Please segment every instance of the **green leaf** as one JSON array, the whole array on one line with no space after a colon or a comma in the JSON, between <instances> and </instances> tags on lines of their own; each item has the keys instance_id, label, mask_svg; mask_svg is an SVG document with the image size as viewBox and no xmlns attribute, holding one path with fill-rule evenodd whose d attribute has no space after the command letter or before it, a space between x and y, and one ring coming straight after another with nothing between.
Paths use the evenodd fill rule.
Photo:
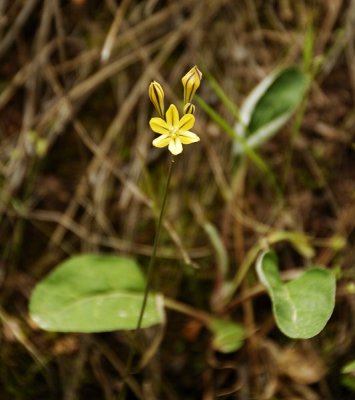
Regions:
<instances>
[{"instance_id":1,"label":"green leaf","mask_svg":"<svg viewBox=\"0 0 355 400\"><path fill-rule=\"evenodd\" d=\"M342 385L346 386L351 391L355 392L355 360L352 360L343 367L341 371L343 375L341 379Z\"/></svg>"},{"instance_id":2,"label":"green leaf","mask_svg":"<svg viewBox=\"0 0 355 400\"><path fill-rule=\"evenodd\" d=\"M240 111L240 120L235 126L235 130L238 135L246 140L246 144L251 148L257 147L278 131L287 121L295 110L300 104L309 85L310 80L308 76L295 66L291 66L275 71L269 75L252 91L243 104ZM237 155L244 151L238 142L235 142L234 151Z\"/></svg>"},{"instance_id":3,"label":"green leaf","mask_svg":"<svg viewBox=\"0 0 355 400\"><path fill-rule=\"evenodd\" d=\"M35 287L30 300L30 316L41 328L49 331L66 332L98 332L135 329L142 304L145 285L145 279L137 263L130 258L107 255L98 255L91 254L72 257L61 264ZM150 293L141 327L147 327L164 322L164 316L161 296Z\"/></svg>"},{"instance_id":4,"label":"green leaf","mask_svg":"<svg viewBox=\"0 0 355 400\"><path fill-rule=\"evenodd\" d=\"M267 289L272 301L274 316L278 327L284 334L292 338L305 339L315 336L323 329L330 317L333 311L335 302L335 277L331 272L323 268L315 267L308 270L299 277L286 283L282 283L279 273L276 254L270 251L266 251L260 255L257 264L257 272L260 280Z\"/></svg>"},{"instance_id":5,"label":"green leaf","mask_svg":"<svg viewBox=\"0 0 355 400\"><path fill-rule=\"evenodd\" d=\"M218 319L212 319L208 326L211 331L214 335L213 342L212 344L215 350L219 351L223 353L230 353L235 351L239 349L242 345L244 341L245 336L245 332L243 327L239 324L230 321Z\"/></svg>"},{"instance_id":6,"label":"green leaf","mask_svg":"<svg viewBox=\"0 0 355 400\"><path fill-rule=\"evenodd\" d=\"M344 374L355 374L355 360L353 360L349 362L342 368L341 372Z\"/></svg>"}]
</instances>

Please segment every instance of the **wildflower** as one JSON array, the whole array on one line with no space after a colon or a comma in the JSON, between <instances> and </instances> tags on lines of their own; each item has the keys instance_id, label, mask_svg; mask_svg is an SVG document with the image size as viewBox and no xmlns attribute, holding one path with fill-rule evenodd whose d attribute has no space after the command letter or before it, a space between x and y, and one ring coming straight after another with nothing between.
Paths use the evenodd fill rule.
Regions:
<instances>
[{"instance_id":1,"label":"wildflower","mask_svg":"<svg viewBox=\"0 0 355 400\"><path fill-rule=\"evenodd\" d=\"M200 141L200 138L194 133L188 130L194 127L195 117L191 114L186 114L180 120L178 111L175 105L171 104L166 113L166 117L165 119L157 117L150 119L150 126L152 130L161 135L153 140L152 144L156 147L161 148L167 146L170 152L174 155L180 154L183 150L182 144L189 144Z\"/></svg>"},{"instance_id":2,"label":"wildflower","mask_svg":"<svg viewBox=\"0 0 355 400\"><path fill-rule=\"evenodd\" d=\"M182 83L184 88L184 104L191 103L193 97L197 90L200 85L201 80L202 78L202 74L197 67L198 66L194 66L182 79Z\"/></svg>"},{"instance_id":3,"label":"wildflower","mask_svg":"<svg viewBox=\"0 0 355 400\"><path fill-rule=\"evenodd\" d=\"M164 92L162 87L158 82L154 81L150 83L149 90L149 97L155 108L161 117L165 116L164 115Z\"/></svg>"}]
</instances>

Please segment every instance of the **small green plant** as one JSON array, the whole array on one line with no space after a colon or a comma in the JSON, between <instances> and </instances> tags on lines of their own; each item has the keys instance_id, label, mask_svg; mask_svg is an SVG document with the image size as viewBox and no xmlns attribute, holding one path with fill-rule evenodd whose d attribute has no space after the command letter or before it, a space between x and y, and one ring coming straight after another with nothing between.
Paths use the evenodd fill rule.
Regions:
<instances>
[{"instance_id":1,"label":"small green plant","mask_svg":"<svg viewBox=\"0 0 355 400\"><path fill-rule=\"evenodd\" d=\"M313 256L314 251L309 242L310 238L302 233L263 229L259 228L264 234L263 238L250 249L233 278L228 280L228 266L224 266L223 281L214 295L216 309L225 309L249 272L252 265L256 261L258 279L265 287L272 301L274 315L277 326L286 336L296 339L306 339L317 335L325 326L332 314L335 303L335 291L336 283L334 274L325 268L315 267L310 268L302 275L286 283L282 282L278 268L276 254L266 249L270 246L281 241L288 241L304 257L309 258ZM279 186L270 168L257 152L257 148L278 132L302 103L309 88L311 80L310 66L307 62L303 71L298 66L287 66L274 71L262 80L246 99L240 109L229 99L217 82L209 73L205 73L209 83L224 105L237 120L233 127L203 100L198 97L198 103L203 109L233 140L232 154L235 161L234 175L231 180L231 192L224 194L232 209L237 187L234 183L243 179L247 158L251 160L269 179L279 196Z\"/></svg>"},{"instance_id":2,"label":"small green plant","mask_svg":"<svg viewBox=\"0 0 355 400\"><path fill-rule=\"evenodd\" d=\"M36 286L32 294L29 307L32 320L43 330L61 332L101 332L117 330L132 330L136 333L141 329L165 322L164 306L193 316L202 322L215 336L213 345L216 350L223 352L235 351L241 346L244 338L244 329L237 323L219 320L213 316L163 297L160 293L151 293L151 278L157 251L175 156L183 152L183 145L199 142L200 138L191 131L195 122L194 114L195 109L192 100L201 82L202 74L195 65L182 79L184 94L184 104L183 115L180 119L177 107L172 103L165 114L164 93L162 86L154 80L149 87L149 97L160 117L152 117L149 123L152 130L160 135L151 143L158 148L167 147L172 155L170 161L152 252L145 278L140 267L133 259L118 256L89 254L75 256L63 262ZM132 345L127 364L124 382L131 371L135 349ZM119 398L125 398L125 388L123 386Z\"/></svg>"},{"instance_id":3,"label":"small green plant","mask_svg":"<svg viewBox=\"0 0 355 400\"><path fill-rule=\"evenodd\" d=\"M158 324L165 325L165 308L176 310L199 320L213 335L212 346L216 351L227 353L236 351L243 345L246 335L244 326L227 318L220 318L220 311L226 310L256 259L257 275L270 296L277 326L286 336L296 339L305 339L317 335L325 326L333 311L335 299L335 279L333 274L325 268L314 267L309 269L302 275L286 283L281 280L275 253L265 249L281 241L289 241L302 256L309 258L313 253L308 237L302 233L260 229L264 236L249 251L233 277L229 273L229 258L216 228L200 216L201 224L219 258L221 269L220 284L211 297L216 316L163 296L157 289L154 293L151 289L152 272L154 268L175 157L183 152L183 146L198 142L201 138L191 131L195 123L193 99L203 77L197 67L193 67L182 79L184 94L183 114L181 118L177 107L172 103L165 113L164 90L156 80L149 85L149 97L159 115L150 119L149 123L152 131L160 135L152 141L153 146L160 148L167 147L171 156L157 224L152 253L145 276L136 261L127 257L90 254L74 256L59 265L37 285L32 294L29 309L32 318L43 330L61 332L101 332L118 330L135 332L134 341L139 330ZM233 139L233 158L248 156L270 180L277 187L275 179L269 167L256 151L256 148L278 131L301 102L309 83L307 76L296 67L287 67L273 73L256 87L239 111L226 96L215 80L208 74L210 84L226 106L237 119L235 126L231 126L214 110L198 97L198 103ZM136 348L132 346L129 353L124 381L131 372ZM226 194L226 201L232 203L236 194L232 183L231 192ZM232 182L241 170L235 169ZM126 390L122 389L120 398L124 398Z\"/></svg>"}]
</instances>

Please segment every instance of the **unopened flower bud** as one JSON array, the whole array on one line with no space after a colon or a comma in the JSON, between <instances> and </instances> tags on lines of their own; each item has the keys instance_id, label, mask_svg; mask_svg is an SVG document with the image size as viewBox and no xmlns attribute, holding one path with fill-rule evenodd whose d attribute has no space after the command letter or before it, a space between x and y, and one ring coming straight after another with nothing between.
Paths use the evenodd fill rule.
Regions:
<instances>
[{"instance_id":1,"label":"unopened flower bud","mask_svg":"<svg viewBox=\"0 0 355 400\"><path fill-rule=\"evenodd\" d=\"M149 97L155 108L160 115L160 116L164 118L164 92L162 87L158 82L154 81L150 83L149 90Z\"/></svg>"},{"instance_id":2,"label":"unopened flower bud","mask_svg":"<svg viewBox=\"0 0 355 400\"><path fill-rule=\"evenodd\" d=\"M183 112L184 110L184 114L194 114L195 112L195 106L191 103L187 103L184 107Z\"/></svg>"},{"instance_id":3,"label":"unopened flower bud","mask_svg":"<svg viewBox=\"0 0 355 400\"><path fill-rule=\"evenodd\" d=\"M182 83L184 88L184 104L191 103L193 97L197 90L200 85L201 80L202 78L202 74L197 67L198 66L194 66L182 79Z\"/></svg>"}]
</instances>

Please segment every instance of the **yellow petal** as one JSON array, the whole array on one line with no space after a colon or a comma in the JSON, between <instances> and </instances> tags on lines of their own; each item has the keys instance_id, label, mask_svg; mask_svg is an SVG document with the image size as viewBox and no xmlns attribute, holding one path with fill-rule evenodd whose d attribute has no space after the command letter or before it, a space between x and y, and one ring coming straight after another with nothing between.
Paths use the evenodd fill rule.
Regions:
<instances>
[{"instance_id":1,"label":"yellow petal","mask_svg":"<svg viewBox=\"0 0 355 400\"><path fill-rule=\"evenodd\" d=\"M180 154L183 150L182 144L179 138L175 138L170 140L169 146L168 148L170 152L174 155L176 155Z\"/></svg>"},{"instance_id":2,"label":"yellow petal","mask_svg":"<svg viewBox=\"0 0 355 400\"><path fill-rule=\"evenodd\" d=\"M166 121L168 126L171 127L178 127L179 119L179 114L177 109L175 105L173 104L172 103L166 113Z\"/></svg>"},{"instance_id":3,"label":"yellow petal","mask_svg":"<svg viewBox=\"0 0 355 400\"><path fill-rule=\"evenodd\" d=\"M151 129L155 132L161 134L169 134L170 131L166 121L161 118L157 117L153 118L151 118L149 122Z\"/></svg>"},{"instance_id":4,"label":"yellow petal","mask_svg":"<svg viewBox=\"0 0 355 400\"><path fill-rule=\"evenodd\" d=\"M200 141L200 139L195 133L188 131L184 131L186 132L179 133L179 138L182 144L189 144L194 143Z\"/></svg>"},{"instance_id":5,"label":"yellow petal","mask_svg":"<svg viewBox=\"0 0 355 400\"><path fill-rule=\"evenodd\" d=\"M152 141L153 146L158 147L156 148L161 148L167 146L171 140L171 138L169 135L163 134L162 135L158 137Z\"/></svg>"},{"instance_id":6,"label":"yellow petal","mask_svg":"<svg viewBox=\"0 0 355 400\"><path fill-rule=\"evenodd\" d=\"M193 127L195 122L195 117L191 114L187 114L183 116L179 122L178 127L179 131L187 131Z\"/></svg>"}]
</instances>

